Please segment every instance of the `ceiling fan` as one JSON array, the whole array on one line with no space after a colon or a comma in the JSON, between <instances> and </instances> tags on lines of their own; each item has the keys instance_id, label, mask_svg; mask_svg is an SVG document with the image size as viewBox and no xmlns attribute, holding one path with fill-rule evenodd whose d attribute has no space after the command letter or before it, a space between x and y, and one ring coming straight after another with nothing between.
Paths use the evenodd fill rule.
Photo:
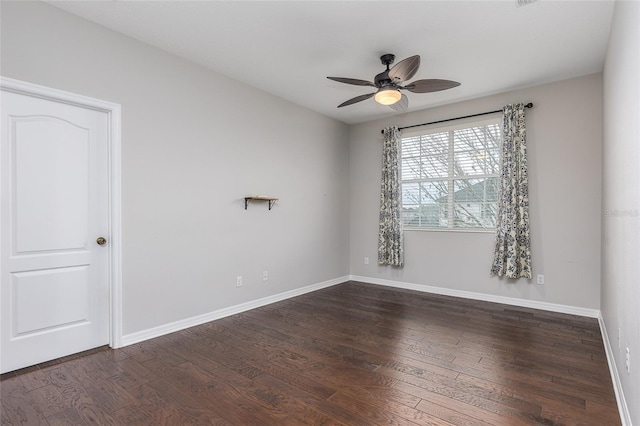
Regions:
<instances>
[{"instance_id":1,"label":"ceiling fan","mask_svg":"<svg viewBox=\"0 0 640 426\"><path fill-rule=\"evenodd\" d=\"M386 66L386 70L375 76L374 82L357 79L338 77L326 77L331 80L343 83L361 86L371 86L377 88L376 92L358 96L348 100L339 105L338 108L350 105L374 97L375 101L383 105L387 105L396 111L405 112L408 107L408 97L400 92L400 90L407 90L414 93L426 93L446 90L459 86L460 82L438 79L422 79L403 85L404 82L412 78L416 73L420 65L420 56L416 55L405 59L390 68L395 59L395 54L385 54L380 57L382 64Z\"/></svg>"}]
</instances>

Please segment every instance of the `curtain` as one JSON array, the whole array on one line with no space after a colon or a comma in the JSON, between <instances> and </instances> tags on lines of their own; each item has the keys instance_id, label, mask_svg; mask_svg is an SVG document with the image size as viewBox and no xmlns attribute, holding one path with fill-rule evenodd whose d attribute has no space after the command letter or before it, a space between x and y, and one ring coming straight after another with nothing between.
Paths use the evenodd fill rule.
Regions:
<instances>
[{"instance_id":1,"label":"curtain","mask_svg":"<svg viewBox=\"0 0 640 426\"><path fill-rule=\"evenodd\" d=\"M399 167L399 155L401 143L401 135L397 126L384 128L383 133L384 137L380 202L378 253L378 263L382 265L402 266L404 261L403 244L403 231L401 219L401 201Z\"/></svg>"},{"instance_id":2,"label":"curtain","mask_svg":"<svg viewBox=\"0 0 640 426\"><path fill-rule=\"evenodd\" d=\"M513 278L532 278L529 215L527 158L526 151L526 137L524 103L505 105L503 109L503 137L501 174L499 180L499 202L496 238L493 263L491 270L491 274Z\"/></svg>"}]
</instances>

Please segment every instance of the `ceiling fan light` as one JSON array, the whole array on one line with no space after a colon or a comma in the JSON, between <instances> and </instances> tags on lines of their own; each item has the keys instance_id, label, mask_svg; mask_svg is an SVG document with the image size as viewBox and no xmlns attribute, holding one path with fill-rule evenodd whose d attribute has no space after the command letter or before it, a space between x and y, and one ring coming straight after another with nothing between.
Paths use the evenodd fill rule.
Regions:
<instances>
[{"instance_id":1,"label":"ceiling fan light","mask_svg":"<svg viewBox=\"0 0 640 426\"><path fill-rule=\"evenodd\" d=\"M374 98L377 103L384 105L391 105L397 103L401 99L402 95L398 89L381 89L375 94Z\"/></svg>"}]
</instances>

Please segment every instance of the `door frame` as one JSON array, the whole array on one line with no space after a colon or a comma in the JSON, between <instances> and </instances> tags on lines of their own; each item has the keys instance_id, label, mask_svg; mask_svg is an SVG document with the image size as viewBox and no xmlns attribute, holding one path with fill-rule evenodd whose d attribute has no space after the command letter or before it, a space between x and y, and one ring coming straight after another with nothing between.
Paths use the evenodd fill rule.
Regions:
<instances>
[{"instance_id":1,"label":"door frame","mask_svg":"<svg viewBox=\"0 0 640 426\"><path fill-rule=\"evenodd\" d=\"M109 314L110 314L109 346L113 348L122 347L122 245L121 218L121 106L118 104L26 82L0 76L0 90L72 105L95 110L106 113L108 118L108 184L108 226L110 243L107 245L108 255Z\"/></svg>"}]
</instances>

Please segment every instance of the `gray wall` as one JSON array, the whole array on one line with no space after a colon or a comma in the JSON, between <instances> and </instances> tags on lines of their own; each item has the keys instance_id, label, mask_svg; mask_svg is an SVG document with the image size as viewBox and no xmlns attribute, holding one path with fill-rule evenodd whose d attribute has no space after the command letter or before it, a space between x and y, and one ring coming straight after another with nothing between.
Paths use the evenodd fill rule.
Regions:
<instances>
[{"instance_id":1,"label":"gray wall","mask_svg":"<svg viewBox=\"0 0 640 426\"><path fill-rule=\"evenodd\" d=\"M594 309L600 307L600 254L602 111L602 75L597 74L584 77L411 113L350 127L350 234L351 274L359 276L422 285ZM514 281L493 277L489 274L495 235L488 233L421 231L405 230L405 268L397 269L377 265L377 240L382 128L394 124L404 126L499 109L508 102L534 102L534 108L526 110L530 188L530 210L533 274L545 274L545 286L525 279ZM370 265L364 264L363 257L370 257Z\"/></svg>"},{"instance_id":2,"label":"gray wall","mask_svg":"<svg viewBox=\"0 0 640 426\"><path fill-rule=\"evenodd\" d=\"M348 275L348 126L217 74L40 2L2 2L1 75L122 104L123 326L125 335L267 296ZM264 194L280 197L280 203L270 212L264 204L253 204L245 212L242 198L248 194ZM244 276L244 286L236 289L235 276ZM262 270L269 270L269 282L262 283Z\"/></svg>"},{"instance_id":3,"label":"gray wall","mask_svg":"<svg viewBox=\"0 0 640 426\"><path fill-rule=\"evenodd\" d=\"M640 288L638 276L640 241L640 31L640 2L617 1L616 3L604 74L604 137L603 160L603 211L602 296L601 309L618 372L633 424L640 424ZM630 348L631 364L630 374L626 371L624 349ZM621 332L620 346L618 344L618 328Z\"/></svg>"}]
</instances>

